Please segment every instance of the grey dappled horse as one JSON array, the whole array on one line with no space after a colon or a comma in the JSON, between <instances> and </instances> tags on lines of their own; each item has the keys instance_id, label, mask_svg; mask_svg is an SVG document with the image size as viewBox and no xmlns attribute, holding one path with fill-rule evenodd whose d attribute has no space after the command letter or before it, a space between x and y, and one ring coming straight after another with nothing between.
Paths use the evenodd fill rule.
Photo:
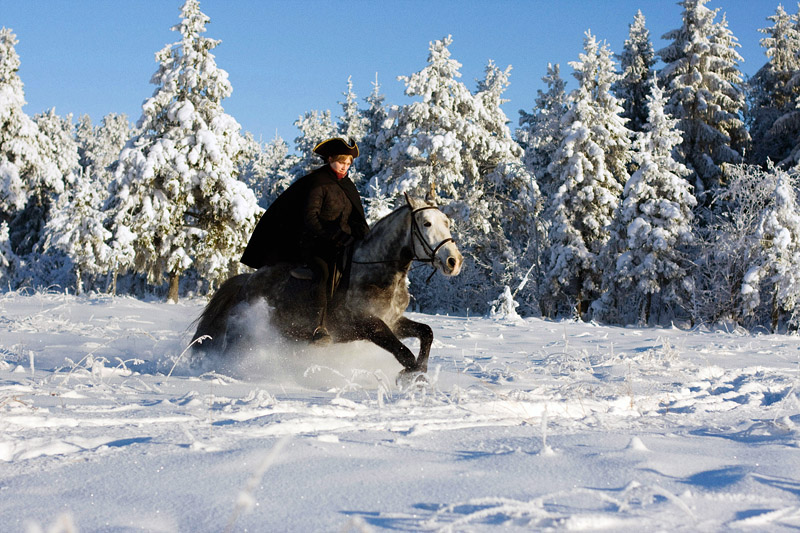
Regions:
<instances>
[{"instance_id":1,"label":"grey dappled horse","mask_svg":"<svg viewBox=\"0 0 800 533\"><path fill-rule=\"evenodd\" d=\"M368 340L393 354L406 371L426 372L433 335L430 326L405 318L404 313L410 300L407 288L407 275L413 261L429 262L437 270L448 277L458 275L462 265L462 256L451 236L449 218L434 205L406 196L406 204L377 222L363 241L357 244L353 254L350 284L345 301L329 314L328 328L334 343ZM286 338L308 342L315 325L315 317L306 304L315 300L311 296L312 282L293 278L289 273L297 265L280 263L273 266L265 266L253 273L232 277L219 288L202 313L193 341L207 334L212 338L193 346L194 358L214 353L222 355L235 350L237 343L248 337L241 325L247 322L235 320L237 314L248 313L252 304L264 298L271 309L269 322ZM417 357L399 339L416 337L421 341ZM266 342L270 339L252 339L248 342Z\"/></svg>"}]
</instances>

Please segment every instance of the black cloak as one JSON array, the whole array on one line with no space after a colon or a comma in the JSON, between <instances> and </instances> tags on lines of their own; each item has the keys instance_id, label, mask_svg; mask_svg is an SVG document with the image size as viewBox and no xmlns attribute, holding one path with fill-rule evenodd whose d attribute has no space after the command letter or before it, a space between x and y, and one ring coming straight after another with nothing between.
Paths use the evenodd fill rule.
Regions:
<instances>
[{"instance_id":1,"label":"black cloak","mask_svg":"<svg viewBox=\"0 0 800 533\"><path fill-rule=\"evenodd\" d=\"M348 176L339 180L328 164L298 179L271 204L258 223L240 260L241 263L256 269L281 262L300 263L310 256L318 256L330 259L336 240L341 238L342 233L350 233L354 239L360 240L366 235L368 228L359 193ZM315 191L325 190L337 193L341 190L344 194L328 195L335 198L346 198L352 206L345 206L350 213L346 220L331 221L326 227L313 229L306 223L309 208L309 199Z\"/></svg>"}]
</instances>

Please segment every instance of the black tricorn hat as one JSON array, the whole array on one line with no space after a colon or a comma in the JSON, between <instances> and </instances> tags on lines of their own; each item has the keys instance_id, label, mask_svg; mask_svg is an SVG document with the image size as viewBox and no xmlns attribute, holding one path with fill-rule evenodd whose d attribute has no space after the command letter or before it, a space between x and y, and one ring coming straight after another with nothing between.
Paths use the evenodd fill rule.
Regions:
<instances>
[{"instance_id":1,"label":"black tricorn hat","mask_svg":"<svg viewBox=\"0 0 800 533\"><path fill-rule=\"evenodd\" d=\"M349 138L350 144L342 138L336 138L331 138L321 142L314 147L313 152L327 160L328 157L333 157L339 155L350 155L354 158L358 157L359 151L356 141L352 138Z\"/></svg>"}]
</instances>

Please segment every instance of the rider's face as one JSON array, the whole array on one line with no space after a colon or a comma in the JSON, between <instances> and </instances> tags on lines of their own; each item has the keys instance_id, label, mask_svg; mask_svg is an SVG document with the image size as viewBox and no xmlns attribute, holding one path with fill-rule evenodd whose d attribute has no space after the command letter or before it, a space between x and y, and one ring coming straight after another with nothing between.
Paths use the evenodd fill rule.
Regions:
<instances>
[{"instance_id":1,"label":"rider's face","mask_svg":"<svg viewBox=\"0 0 800 533\"><path fill-rule=\"evenodd\" d=\"M342 177L346 175L352 163L352 159L346 159L343 161L338 161L333 158L329 158L329 162L332 170L338 175Z\"/></svg>"}]
</instances>

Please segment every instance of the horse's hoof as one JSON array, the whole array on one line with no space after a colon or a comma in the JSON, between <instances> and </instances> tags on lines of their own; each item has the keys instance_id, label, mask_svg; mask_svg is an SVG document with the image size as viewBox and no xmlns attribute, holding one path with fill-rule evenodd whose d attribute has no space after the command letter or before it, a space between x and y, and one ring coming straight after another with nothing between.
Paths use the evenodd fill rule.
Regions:
<instances>
[{"instance_id":1,"label":"horse's hoof","mask_svg":"<svg viewBox=\"0 0 800 533\"><path fill-rule=\"evenodd\" d=\"M404 369L397 375L396 384L402 389L407 389L413 387L423 387L429 383L425 374L419 370Z\"/></svg>"},{"instance_id":2,"label":"horse's hoof","mask_svg":"<svg viewBox=\"0 0 800 533\"><path fill-rule=\"evenodd\" d=\"M327 346L332 343L332 339L329 333L325 327L320 326L316 328L312 335L312 341L311 341L314 346Z\"/></svg>"}]
</instances>

